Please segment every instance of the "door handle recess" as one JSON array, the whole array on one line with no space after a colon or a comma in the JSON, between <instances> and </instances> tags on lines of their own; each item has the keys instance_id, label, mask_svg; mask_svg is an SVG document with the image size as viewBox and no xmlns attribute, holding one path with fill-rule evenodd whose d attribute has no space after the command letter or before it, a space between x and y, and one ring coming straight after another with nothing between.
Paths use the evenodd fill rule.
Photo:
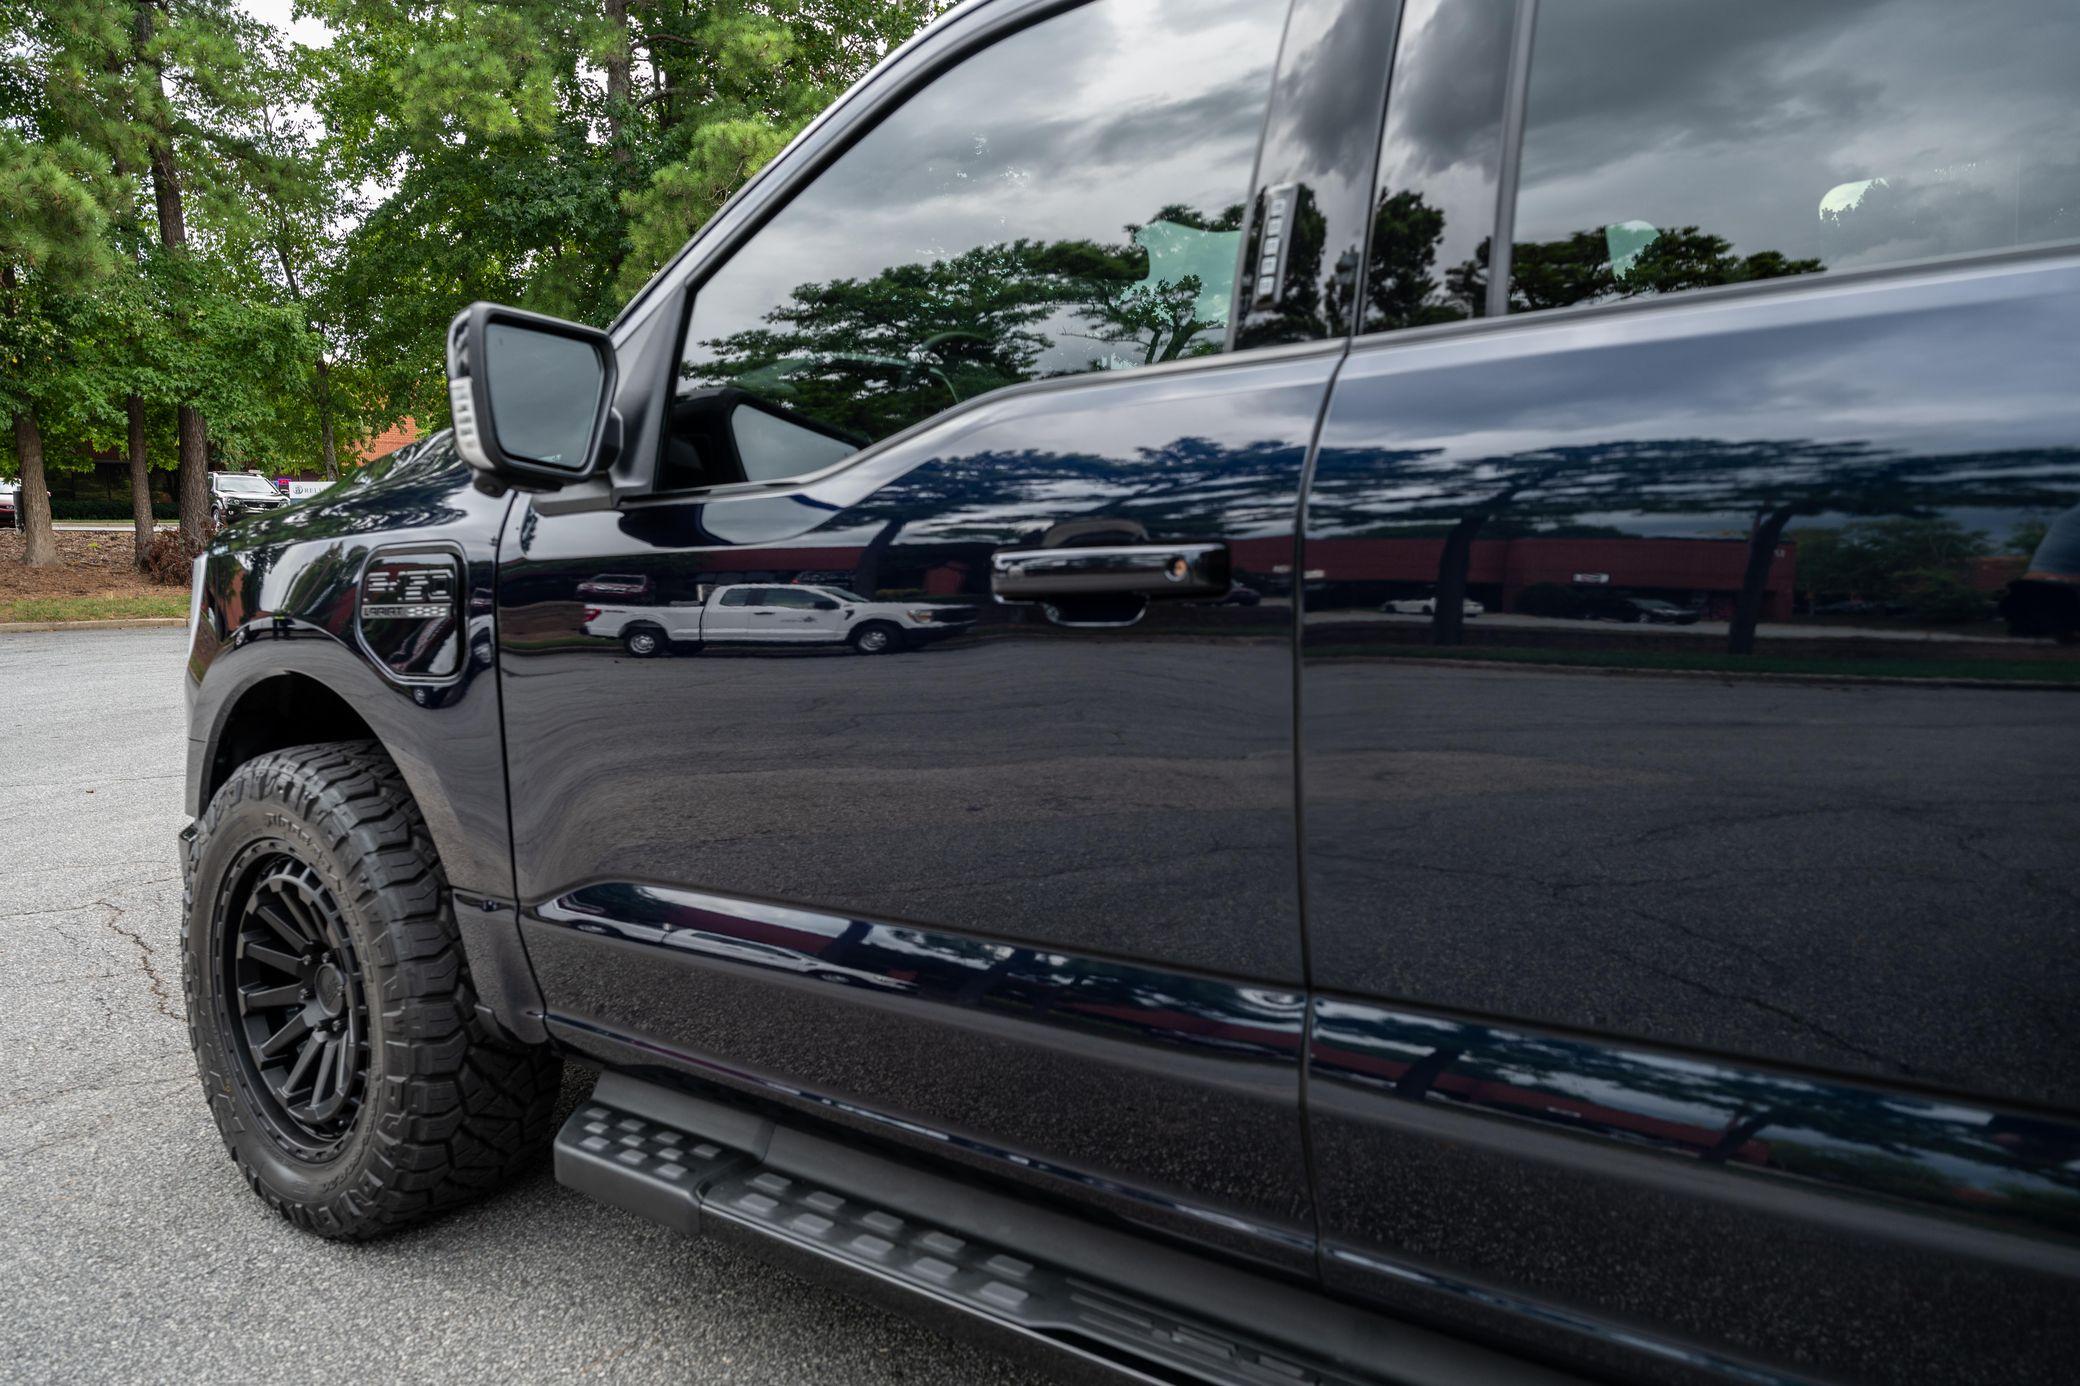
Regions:
<instances>
[{"instance_id":1,"label":"door handle recess","mask_svg":"<svg viewBox=\"0 0 2080 1386\"><path fill-rule=\"evenodd\" d=\"M992 593L1002 602L1020 602L1079 596L1135 596L1150 600L1224 597L1232 588L1229 548L1223 543L1186 543L1000 550L992 558Z\"/></svg>"}]
</instances>

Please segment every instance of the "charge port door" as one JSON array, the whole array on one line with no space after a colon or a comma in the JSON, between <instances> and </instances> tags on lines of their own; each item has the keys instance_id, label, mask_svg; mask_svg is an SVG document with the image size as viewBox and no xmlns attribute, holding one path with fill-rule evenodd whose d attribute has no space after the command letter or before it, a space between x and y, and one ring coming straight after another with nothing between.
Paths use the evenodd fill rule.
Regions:
<instances>
[{"instance_id":1,"label":"charge port door","mask_svg":"<svg viewBox=\"0 0 2080 1386\"><path fill-rule=\"evenodd\" d=\"M370 558L361 582L357 626L365 650L394 678L410 682L446 681L459 675L462 665L460 594L462 555L445 545L379 551Z\"/></svg>"}]
</instances>

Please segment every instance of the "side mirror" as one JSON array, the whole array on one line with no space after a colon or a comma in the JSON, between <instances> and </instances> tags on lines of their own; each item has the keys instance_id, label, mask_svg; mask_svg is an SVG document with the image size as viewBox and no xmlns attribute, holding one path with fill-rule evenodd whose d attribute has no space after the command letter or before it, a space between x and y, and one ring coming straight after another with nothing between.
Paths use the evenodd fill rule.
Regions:
<instances>
[{"instance_id":1,"label":"side mirror","mask_svg":"<svg viewBox=\"0 0 2080 1386\"><path fill-rule=\"evenodd\" d=\"M485 488L555 489L596 475L614 461L620 446L619 416L612 408L617 375L614 347L606 334L587 326L480 301L454 317L447 338L448 375L456 446Z\"/></svg>"}]
</instances>

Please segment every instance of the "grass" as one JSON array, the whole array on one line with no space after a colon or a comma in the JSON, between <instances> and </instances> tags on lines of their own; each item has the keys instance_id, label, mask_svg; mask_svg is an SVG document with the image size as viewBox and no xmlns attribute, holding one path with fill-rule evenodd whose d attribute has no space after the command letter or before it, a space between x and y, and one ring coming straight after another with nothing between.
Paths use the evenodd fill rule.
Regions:
<instances>
[{"instance_id":1,"label":"grass","mask_svg":"<svg viewBox=\"0 0 2080 1386\"><path fill-rule=\"evenodd\" d=\"M1843 678L1987 680L2045 684L2080 683L2080 660L1852 659L1771 655L1740 657L1721 653L1591 651L1522 647L1431 647L1384 645L1309 647L1310 658L1356 655L1460 660L1651 671L1679 671L1739 674L1785 674Z\"/></svg>"},{"instance_id":2,"label":"grass","mask_svg":"<svg viewBox=\"0 0 2080 1386\"><path fill-rule=\"evenodd\" d=\"M0 600L0 622L62 622L159 618L185 618L188 613L188 593L170 589L162 592L125 593L56 597L25 597Z\"/></svg>"}]
</instances>

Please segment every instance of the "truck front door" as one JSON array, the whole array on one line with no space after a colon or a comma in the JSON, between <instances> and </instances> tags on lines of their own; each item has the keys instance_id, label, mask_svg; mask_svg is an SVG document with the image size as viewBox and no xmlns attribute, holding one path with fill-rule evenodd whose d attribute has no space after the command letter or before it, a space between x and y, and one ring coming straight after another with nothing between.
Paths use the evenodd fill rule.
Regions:
<instances>
[{"instance_id":1,"label":"truck front door","mask_svg":"<svg viewBox=\"0 0 2080 1386\"><path fill-rule=\"evenodd\" d=\"M1276 225L1293 234L1290 330L1261 350L1228 351L1233 304L1274 281L1277 263L1236 277L1258 206L1252 180L1287 0L1094 0L996 35L876 122L728 253L710 254L623 329L623 362L644 360L662 331L670 426L642 492L613 510L561 513L554 499L516 506L503 549L502 660L522 928L559 1038L583 1051L740 1089L1305 1275L1315 1264L1298 1109L1303 1016L1292 804L1293 526L1303 465L1343 344L1322 304L1354 262L1357 212L1283 202ZM737 582L710 614L811 630L807 573L876 601L961 603L982 613L971 630L920 649L863 659L841 644L783 659L748 641L720 658L634 660L561 626L574 584L599 571L649 573L663 591ZM958 11L925 44L963 45L1015 5ZM1294 60L1320 60L1334 44L1314 34Z\"/></svg>"}]
</instances>

